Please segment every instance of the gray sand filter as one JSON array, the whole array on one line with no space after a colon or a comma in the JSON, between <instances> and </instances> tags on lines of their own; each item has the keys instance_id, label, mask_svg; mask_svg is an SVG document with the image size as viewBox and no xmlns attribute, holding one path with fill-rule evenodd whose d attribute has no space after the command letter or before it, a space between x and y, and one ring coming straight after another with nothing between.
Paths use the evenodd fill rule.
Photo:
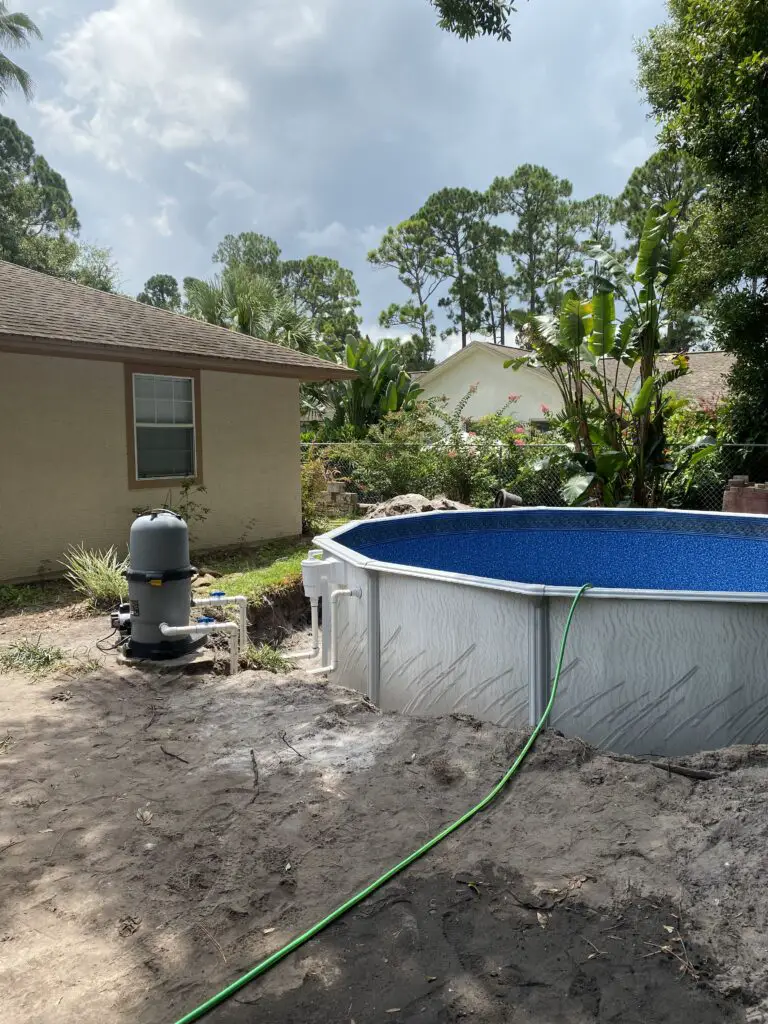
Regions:
<instances>
[{"instance_id":1,"label":"gray sand filter","mask_svg":"<svg viewBox=\"0 0 768 1024\"><path fill-rule=\"evenodd\" d=\"M192 602L191 580L197 570L190 564L188 526L178 513L167 510L156 510L137 517L131 528L129 544L129 568L127 572L131 633L127 654L133 658L169 659L178 658L200 647L207 637L185 635L169 638L160 632L160 623L175 627L188 627Z\"/></svg>"}]
</instances>

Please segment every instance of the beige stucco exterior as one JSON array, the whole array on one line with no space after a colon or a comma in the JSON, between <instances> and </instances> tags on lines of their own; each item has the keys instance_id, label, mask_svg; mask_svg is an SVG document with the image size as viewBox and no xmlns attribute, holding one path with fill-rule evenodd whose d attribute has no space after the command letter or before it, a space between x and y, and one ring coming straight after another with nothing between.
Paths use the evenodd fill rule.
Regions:
<instances>
[{"instance_id":1,"label":"beige stucco exterior","mask_svg":"<svg viewBox=\"0 0 768 1024\"><path fill-rule=\"evenodd\" d=\"M124 367L122 363L0 352L0 582L60 571L59 561L69 545L84 543L89 549L114 545L125 551L134 508L165 503L169 487L129 489ZM207 493L198 500L211 508L206 522L193 525L193 545L204 548L299 534L301 525L298 380L287 378L201 371L202 466Z\"/></svg>"},{"instance_id":2,"label":"beige stucco exterior","mask_svg":"<svg viewBox=\"0 0 768 1024\"><path fill-rule=\"evenodd\" d=\"M470 398L463 415L475 419L496 413L506 405L511 393L521 396L507 414L524 423L543 419L542 404L557 413L563 404L559 392L554 382L545 371L526 367L504 369L504 362L516 355L508 349L475 343L450 357L420 379L419 383L424 389L424 398L448 397L448 409L453 409L473 384L478 384L477 390Z\"/></svg>"}]
</instances>

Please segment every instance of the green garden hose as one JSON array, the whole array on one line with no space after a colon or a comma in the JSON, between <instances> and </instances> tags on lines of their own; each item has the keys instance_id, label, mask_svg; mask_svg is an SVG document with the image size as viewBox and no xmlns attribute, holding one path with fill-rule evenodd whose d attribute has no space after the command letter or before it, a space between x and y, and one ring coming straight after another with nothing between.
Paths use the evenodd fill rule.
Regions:
<instances>
[{"instance_id":1,"label":"green garden hose","mask_svg":"<svg viewBox=\"0 0 768 1024\"><path fill-rule=\"evenodd\" d=\"M256 978L264 974L279 962L318 934L368 897L458 829L486 807L498 796L518 770L544 726L554 703L562 670L567 640L574 614L578 603L590 584L585 584L578 592L570 607L564 627L549 700L542 715L515 761L491 791L477 804L423 845L330 913L302 934L274 953L212 997L179 1019L175 1024L192 1024L226 1001L237 992Z\"/></svg>"}]
</instances>

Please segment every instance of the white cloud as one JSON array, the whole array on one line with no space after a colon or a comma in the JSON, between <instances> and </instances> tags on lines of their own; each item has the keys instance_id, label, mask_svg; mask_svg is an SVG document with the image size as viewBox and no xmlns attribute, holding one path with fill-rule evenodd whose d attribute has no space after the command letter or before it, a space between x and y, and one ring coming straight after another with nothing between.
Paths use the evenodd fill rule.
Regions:
<instances>
[{"instance_id":1,"label":"white cloud","mask_svg":"<svg viewBox=\"0 0 768 1024\"><path fill-rule=\"evenodd\" d=\"M234 119L248 103L244 87L211 52L210 37L177 0L116 0L110 8L94 12L72 31L59 37L48 57L62 73L64 100L44 100L37 105L43 120L62 145L91 154L112 170L134 171L143 164L144 151L156 147L172 152L231 140Z\"/></svg>"},{"instance_id":2,"label":"white cloud","mask_svg":"<svg viewBox=\"0 0 768 1024\"><path fill-rule=\"evenodd\" d=\"M364 228L349 228L338 221L332 221L322 228L317 230L303 230L298 232L297 236L301 242L313 250L332 250L342 248L360 248L368 251L377 245L384 233L384 229L371 225Z\"/></svg>"},{"instance_id":3,"label":"white cloud","mask_svg":"<svg viewBox=\"0 0 768 1024\"><path fill-rule=\"evenodd\" d=\"M156 216L149 218L149 223L161 237L170 237L173 233L170 223L169 211L177 205L177 201L170 197L165 197L159 201L160 210Z\"/></svg>"},{"instance_id":4,"label":"white cloud","mask_svg":"<svg viewBox=\"0 0 768 1024\"><path fill-rule=\"evenodd\" d=\"M645 162L653 151L653 145L648 139L641 135L637 135L623 142L611 153L611 163L625 171L630 171Z\"/></svg>"}]
</instances>

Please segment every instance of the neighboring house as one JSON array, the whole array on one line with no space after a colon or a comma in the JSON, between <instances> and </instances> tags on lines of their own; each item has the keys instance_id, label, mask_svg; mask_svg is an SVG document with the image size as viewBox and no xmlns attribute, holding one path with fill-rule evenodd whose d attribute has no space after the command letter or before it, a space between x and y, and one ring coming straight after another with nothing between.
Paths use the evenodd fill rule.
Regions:
<instances>
[{"instance_id":1,"label":"neighboring house","mask_svg":"<svg viewBox=\"0 0 768 1024\"><path fill-rule=\"evenodd\" d=\"M473 384L477 384L477 391L471 395L463 415L474 420L497 412L508 403L510 394L517 394L519 398L508 413L520 421L536 423L544 420L542 405L556 412L561 405L559 392L550 375L543 369L526 366L516 370L503 368L505 361L531 354L521 350L479 341L474 341L419 377L418 383L424 390L423 399L447 397L447 409L453 410Z\"/></svg>"},{"instance_id":2,"label":"neighboring house","mask_svg":"<svg viewBox=\"0 0 768 1024\"><path fill-rule=\"evenodd\" d=\"M194 527L196 546L223 546L300 533L299 382L354 377L351 370L301 353L117 296L89 289L0 261L0 582L56 573L67 546L81 543L93 549L115 544L124 551L135 508L162 505L189 478L208 489L199 501L210 509L207 519Z\"/></svg>"},{"instance_id":3,"label":"neighboring house","mask_svg":"<svg viewBox=\"0 0 768 1024\"><path fill-rule=\"evenodd\" d=\"M680 397L695 402L713 406L726 397L728 392L727 378L733 366L734 356L726 351L687 353L689 364L689 371L668 385L668 390L673 391ZM605 360L609 380L617 379L619 389L625 392L631 391L639 376L638 364L631 371L623 365L619 367L618 377L616 377L616 360ZM664 372L675 353L662 353L657 356L657 371Z\"/></svg>"},{"instance_id":4,"label":"neighboring house","mask_svg":"<svg viewBox=\"0 0 768 1024\"><path fill-rule=\"evenodd\" d=\"M453 409L474 383L478 390L470 397L464 415L475 420L498 411L504 406L510 393L521 396L509 412L520 421L540 425L544 419L542 405L553 412L559 412L562 406L560 394L552 378L545 369L525 365L517 370L503 367L508 360L531 355L523 350L474 341L420 377L419 383L425 390L423 398L448 397L448 408ZM724 352L689 353L689 372L668 386L682 397L713 406L727 394L727 377L733 365L733 356ZM609 380L617 379L619 389L630 390L639 373L638 365L631 371L622 365L616 375L616 361L608 359L605 364ZM670 353L658 356L658 367L661 372Z\"/></svg>"}]
</instances>

